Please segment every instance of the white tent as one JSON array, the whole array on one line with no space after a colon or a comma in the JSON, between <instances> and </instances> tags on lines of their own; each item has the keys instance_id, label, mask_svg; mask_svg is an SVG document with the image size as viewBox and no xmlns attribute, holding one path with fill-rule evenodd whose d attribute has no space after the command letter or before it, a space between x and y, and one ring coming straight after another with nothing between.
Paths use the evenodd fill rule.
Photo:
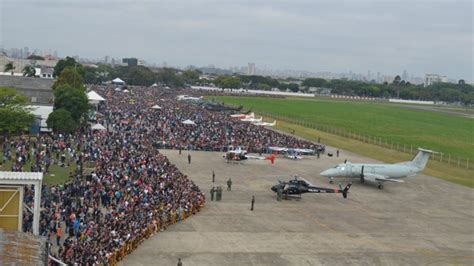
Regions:
<instances>
[{"instance_id":1,"label":"white tent","mask_svg":"<svg viewBox=\"0 0 474 266\"><path fill-rule=\"evenodd\" d=\"M151 109L162 109L159 105L155 105L151 107L153 108Z\"/></svg>"},{"instance_id":2,"label":"white tent","mask_svg":"<svg viewBox=\"0 0 474 266\"><path fill-rule=\"evenodd\" d=\"M94 91L91 91L87 93L87 97L89 101L89 103L93 104L97 104L102 101L105 101L105 99L99 95L99 94Z\"/></svg>"},{"instance_id":3,"label":"white tent","mask_svg":"<svg viewBox=\"0 0 474 266\"><path fill-rule=\"evenodd\" d=\"M121 92L123 92L128 93L130 91L126 89Z\"/></svg>"},{"instance_id":4,"label":"white tent","mask_svg":"<svg viewBox=\"0 0 474 266\"><path fill-rule=\"evenodd\" d=\"M112 83L115 84L124 85L125 83L122 79L118 78L114 78L116 79L112 80Z\"/></svg>"},{"instance_id":5,"label":"white tent","mask_svg":"<svg viewBox=\"0 0 474 266\"><path fill-rule=\"evenodd\" d=\"M155 83L150 86L154 87L157 87L158 85L159 84Z\"/></svg>"},{"instance_id":6,"label":"white tent","mask_svg":"<svg viewBox=\"0 0 474 266\"><path fill-rule=\"evenodd\" d=\"M94 130L102 131L107 130L103 125L99 124L96 124L92 126L91 129Z\"/></svg>"},{"instance_id":7,"label":"white tent","mask_svg":"<svg viewBox=\"0 0 474 266\"><path fill-rule=\"evenodd\" d=\"M121 89L117 87L116 89L115 87L115 91L121 91Z\"/></svg>"},{"instance_id":8,"label":"white tent","mask_svg":"<svg viewBox=\"0 0 474 266\"><path fill-rule=\"evenodd\" d=\"M47 125L46 121L49 115L49 114L53 112L53 106L46 106L32 105L28 107L31 114L32 114L39 120L40 124L40 132L50 132L52 131Z\"/></svg>"},{"instance_id":9,"label":"white tent","mask_svg":"<svg viewBox=\"0 0 474 266\"><path fill-rule=\"evenodd\" d=\"M182 123L186 125L196 125L195 122L194 122L191 120L188 119L182 122Z\"/></svg>"}]
</instances>

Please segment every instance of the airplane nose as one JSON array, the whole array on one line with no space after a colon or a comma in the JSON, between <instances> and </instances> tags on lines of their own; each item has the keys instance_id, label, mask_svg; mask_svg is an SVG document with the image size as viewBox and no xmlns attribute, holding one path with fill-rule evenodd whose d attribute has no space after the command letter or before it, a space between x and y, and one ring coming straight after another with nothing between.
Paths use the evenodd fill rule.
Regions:
<instances>
[{"instance_id":1,"label":"airplane nose","mask_svg":"<svg viewBox=\"0 0 474 266\"><path fill-rule=\"evenodd\" d=\"M334 169L328 169L320 173L320 175L326 177L330 177L334 175L336 173L332 170Z\"/></svg>"}]
</instances>

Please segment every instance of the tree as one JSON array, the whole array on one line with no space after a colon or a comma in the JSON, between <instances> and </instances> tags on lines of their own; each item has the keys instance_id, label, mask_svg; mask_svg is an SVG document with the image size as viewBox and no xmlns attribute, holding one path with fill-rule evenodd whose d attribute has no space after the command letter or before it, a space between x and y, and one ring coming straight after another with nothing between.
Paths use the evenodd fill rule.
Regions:
<instances>
[{"instance_id":1,"label":"tree","mask_svg":"<svg viewBox=\"0 0 474 266\"><path fill-rule=\"evenodd\" d=\"M26 65L23 69L23 76L31 77L35 77L36 73L36 71L34 67L29 65Z\"/></svg>"},{"instance_id":2,"label":"tree","mask_svg":"<svg viewBox=\"0 0 474 266\"><path fill-rule=\"evenodd\" d=\"M328 85L328 83L325 79L319 78L308 78L304 80L301 85L305 87L324 87Z\"/></svg>"},{"instance_id":3,"label":"tree","mask_svg":"<svg viewBox=\"0 0 474 266\"><path fill-rule=\"evenodd\" d=\"M219 87L225 89L237 89L241 87L241 82L239 78L235 77L234 77L220 76L222 77L218 77L215 81L215 84Z\"/></svg>"},{"instance_id":4,"label":"tree","mask_svg":"<svg viewBox=\"0 0 474 266\"><path fill-rule=\"evenodd\" d=\"M27 130L33 121L33 116L29 113L27 98L23 96L17 95L15 90L11 89L4 88L0 88L0 132L3 134L10 134L18 132L23 130Z\"/></svg>"},{"instance_id":5,"label":"tree","mask_svg":"<svg viewBox=\"0 0 474 266\"><path fill-rule=\"evenodd\" d=\"M73 68L68 68L64 69L59 77L55 82L52 87L52 88L56 95L57 88L63 87L66 86L70 86L70 87L84 90L84 81L82 76Z\"/></svg>"},{"instance_id":6,"label":"tree","mask_svg":"<svg viewBox=\"0 0 474 266\"><path fill-rule=\"evenodd\" d=\"M27 59L32 60L44 60L44 58L38 55L37 55L31 54L33 55L28 56Z\"/></svg>"},{"instance_id":7,"label":"tree","mask_svg":"<svg viewBox=\"0 0 474 266\"><path fill-rule=\"evenodd\" d=\"M46 122L49 128L51 128L54 132L61 133L70 133L76 131L79 126L78 122L74 120L70 112L65 109L61 108L55 110L50 114L49 115Z\"/></svg>"},{"instance_id":8,"label":"tree","mask_svg":"<svg viewBox=\"0 0 474 266\"><path fill-rule=\"evenodd\" d=\"M290 83L287 88L291 91L294 92L298 92L299 90L299 88L298 84L294 83Z\"/></svg>"},{"instance_id":9,"label":"tree","mask_svg":"<svg viewBox=\"0 0 474 266\"><path fill-rule=\"evenodd\" d=\"M401 78L398 74L394 79L392 83L392 84L397 85L399 85L400 81L401 83Z\"/></svg>"},{"instance_id":10,"label":"tree","mask_svg":"<svg viewBox=\"0 0 474 266\"><path fill-rule=\"evenodd\" d=\"M189 84L190 85L194 85L199 81L200 71L196 70L188 70L183 72L182 77L185 83Z\"/></svg>"},{"instance_id":11,"label":"tree","mask_svg":"<svg viewBox=\"0 0 474 266\"><path fill-rule=\"evenodd\" d=\"M58 92L55 96L54 105L54 110L60 109L64 109L69 112L74 120L79 123L83 117L87 114L90 109L90 107L87 96L83 90L66 86L64 87L58 88Z\"/></svg>"},{"instance_id":12,"label":"tree","mask_svg":"<svg viewBox=\"0 0 474 266\"><path fill-rule=\"evenodd\" d=\"M13 64L13 62L7 62L9 63L5 64L4 68L4 72L7 72L11 71L11 74L12 76L14 72L13 71L15 68Z\"/></svg>"},{"instance_id":13,"label":"tree","mask_svg":"<svg viewBox=\"0 0 474 266\"><path fill-rule=\"evenodd\" d=\"M459 85L465 85L465 80L464 79L460 79L458 82Z\"/></svg>"},{"instance_id":14,"label":"tree","mask_svg":"<svg viewBox=\"0 0 474 266\"><path fill-rule=\"evenodd\" d=\"M60 76L60 75L64 69L69 68L74 68L83 78L84 76L84 70L82 65L76 62L77 61L73 58L68 56L64 59L59 60L55 67L54 68L53 76L56 77Z\"/></svg>"},{"instance_id":15,"label":"tree","mask_svg":"<svg viewBox=\"0 0 474 266\"><path fill-rule=\"evenodd\" d=\"M271 90L271 89L270 85L262 83L261 83L257 85L257 89L260 90Z\"/></svg>"}]
</instances>

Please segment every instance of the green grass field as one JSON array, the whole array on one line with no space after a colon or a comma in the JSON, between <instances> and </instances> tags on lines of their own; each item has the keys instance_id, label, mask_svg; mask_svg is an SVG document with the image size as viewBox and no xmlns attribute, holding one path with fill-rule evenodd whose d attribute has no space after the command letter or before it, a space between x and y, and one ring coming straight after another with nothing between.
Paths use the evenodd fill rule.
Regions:
<instances>
[{"instance_id":1,"label":"green grass field","mask_svg":"<svg viewBox=\"0 0 474 266\"><path fill-rule=\"evenodd\" d=\"M312 124L336 128L367 136L381 138L385 141L392 142L398 142L402 145L427 148L444 153L444 157L451 153L452 158L459 156L469 160L471 167L474 160L474 120L465 117L429 111L407 109L395 105L379 103L361 102L346 102L327 99L291 98L281 99L250 97L229 97L212 97L228 104L236 106L242 105L246 108L256 112L264 113ZM288 133L293 132L298 136L316 142L320 137L322 143L330 146L357 153L361 155L389 163L410 160L413 155L385 147L366 143L353 138L349 138L318 130L298 123L279 120L275 129ZM429 161L425 174L469 187L474 188L474 170L443 162L439 162L439 154Z\"/></svg>"},{"instance_id":2,"label":"green grass field","mask_svg":"<svg viewBox=\"0 0 474 266\"><path fill-rule=\"evenodd\" d=\"M251 97L229 97L216 97L218 101L237 106L242 105L247 109L257 112L263 112L307 122L336 128L367 136L380 138L387 141L415 147L421 147L441 152L446 156L450 153L453 158L461 157L474 162L474 120L457 116L427 111L406 109L390 105L365 102L346 102L330 100L299 99L295 98L290 99Z\"/></svg>"}]
</instances>

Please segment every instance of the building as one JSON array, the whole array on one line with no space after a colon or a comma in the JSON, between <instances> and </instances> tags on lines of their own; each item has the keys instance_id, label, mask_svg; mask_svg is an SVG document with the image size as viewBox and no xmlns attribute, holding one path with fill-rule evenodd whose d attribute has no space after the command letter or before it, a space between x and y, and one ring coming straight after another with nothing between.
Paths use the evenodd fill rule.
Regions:
<instances>
[{"instance_id":1,"label":"building","mask_svg":"<svg viewBox=\"0 0 474 266\"><path fill-rule=\"evenodd\" d=\"M22 75L23 70L25 66L33 66L36 68L45 67L54 68L58 61L57 58L50 56L45 56L43 60L16 58L9 57L4 53L0 53L0 75L12 75L11 71L7 72L4 72L4 66L9 63L13 63L14 68L13 70L13 76L18 76Z\"/></svg>"},{"instance_id":2,"label":"building","mask_svg":"<svg viewBox=\"0 0 474 266\"><path fill-rule=\"evenodd\" d=\"M425 77L424 83L424 87L430 86L431 85L435 83L444 82L448 82L448 78L445 76L441 76L437 74L426 74Z\"/></svg>"},{"instance_id":3,"label":"building","mask_svg":"<svg viewBox=\"0 0 474 266\"><path fill-rule=\"evenodd\" d=\"M44 104L49 105L53 103L53 95L52 86L54 81L51 79L45 79L39 78L18 76L4 75L0 75L0 87L9 88L15 89L18 93L27 97L30 102L34 104Z\"/></svg>"},{"instance_id":4,"label":"building","mask_svg":"<svg viewBox=\"0 0 474 266\"><path fill-rule=\"evenodd\" d=\"M138 64L138 59L136 58L123 58L122 60L122 64L130 67L135 66L139 65Z\"/></svg>"},{"instance_id":5,"label":"building","mask_svg":"<svg viewBox=\"0 0 474 266\"><path fill-rule=\"evenodd\" d=\"M256 70L255 63L248 63L247 74L250 75L254 75L256 74Z\"/></svg>"},{"instance_id":6,"label":"building","mask_svg":"<svg viewBox=\"0 0 474 266\"><path fill-rule=\"evenodd\" d=\"M45 79L53 79L54 68L52 67L46 67L42 66L44 67L39 67L35 68L35 76Z\"/></svg>"}]
</instances>

